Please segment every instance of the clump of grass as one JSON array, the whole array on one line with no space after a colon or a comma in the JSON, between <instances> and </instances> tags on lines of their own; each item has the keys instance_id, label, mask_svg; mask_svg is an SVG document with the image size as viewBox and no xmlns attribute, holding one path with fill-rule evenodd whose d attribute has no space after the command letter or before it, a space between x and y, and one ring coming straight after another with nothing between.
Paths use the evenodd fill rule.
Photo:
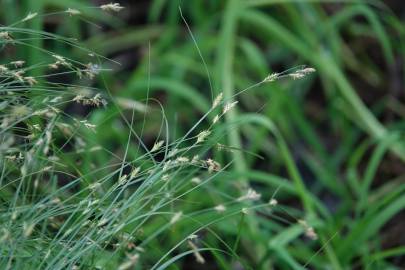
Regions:
<instances>
[{"instance_id":1,"label":"clump of grass","mask_svg":"<svg viewBox=\"0 0 405 270\"><path fill-rule=\"evenodd\" d=\"M23 19L12 26L0 27L0 43L1 47L30 46L26 39L48 39L85 50L90 61L86 63L36 47L43 55L43 62L26 65L25 61L20 59L0 64L1 129L0 133L1 155L0 197L2 201L0 237L1 269L89 269L94 268L129 269L133 268L164 269L186 255L193 255L198 263L205 263L205 253L228 257L249 269L249 265L238 256L237 248L245 217L259 212L274 217L273 210L279 207L275 198L266 198L249 186L241 189L229 182L220 184L227 187L227 192L215 188L216 183L228 178L226 170L229 165L214 160L211 151L217 144L218 135L221 131L220 121L237 105L236 96L258 85L287 77L298 79L314 70L302 67L283 73L272 74L261 82L245 89L225 101L221 93L214 100L210 109L184 136L170 140L169 134L163 132L150 149L143 143L139 134L131 128L137 111L132 106L132 115L129 121L121 110L128 108L110 94L91 86L93 81L104 75L103 58L96 53L83 48L75 41L45 32L33 31L16 25L39 17L38 13L30 13ZM111 152L106 146L93 144L91 134L98 132L98 125L85 115L76 115L68 112L69 106L80 106L91 111L104 110L112 106L118 109L123 117L120 123L126 124L130 130L121 152ZM223 240L221 235L215 232L214 225L230 219L239 220L237 238L233 246ZM312 238L317 237L314 229L305 221L300 221L302 231ZM118 4L112 3L98 7L104 11L118 12L123 8ZM210 198L203 201L189 201L196 192L202 194L210 192ZM158 243L169 239L172 245L170 249L156 248ZM64 12L71 16L81 15L83 11L69 8ZM202 129L200 124L210 116L213 120L208 128ZM96 158L101 153L106 153L110 158L103 164ZM67 84L61 75L77 80L79 84ZM42 75L29 76L37 70L46 70ZM218 244L214 248L208 241L212 237ZM147 113L149 105L142 104L143 113ZM134 140L137 151L133 154ZM91 165L85 169L84 162ZM167 120L161 126L168 126Z\"/></svg>"}]
</instances>

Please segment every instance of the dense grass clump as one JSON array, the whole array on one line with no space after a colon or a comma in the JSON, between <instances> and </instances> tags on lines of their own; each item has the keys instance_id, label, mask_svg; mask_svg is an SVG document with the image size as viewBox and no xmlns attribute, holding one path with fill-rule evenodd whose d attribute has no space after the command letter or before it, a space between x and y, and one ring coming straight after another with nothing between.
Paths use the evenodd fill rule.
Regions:
<instances>
[{"instance_id":1,"label":"dense grass clump","mask_svg":"<svg viewBox=\"0 0 405 270\"><path fill-rule=\"evenodd\" d=\"M405 205L403 175L404 148L402 94L386 93L382 99L369 96L361 86L377 91L387 85L387 69L397 76L396 66L403 65L404 34L401 21L381 3L367 4L360 1L340 5L316 3L312 1L227 1L149 1L147 9L139 2L101 4L94 7L86 1L71 0L66 2L24 1L18 6L10 0L0 4L0 92L0 269L364 269L398 269L405 251L403 242L391 240ZM371 47L378 57L358 48L357 41Z\"/></svg>"}]
</instances>

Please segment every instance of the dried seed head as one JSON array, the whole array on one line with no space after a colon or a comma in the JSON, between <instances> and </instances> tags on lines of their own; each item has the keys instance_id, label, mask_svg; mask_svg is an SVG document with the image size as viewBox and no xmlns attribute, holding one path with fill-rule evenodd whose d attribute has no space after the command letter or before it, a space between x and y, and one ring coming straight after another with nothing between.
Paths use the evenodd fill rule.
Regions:
<instances>
[{"instance_id":1,"label":"dried seed head","mask_svg":"<svg viewBox=\"0 0 405 270\"><path fill-rule=\"evenodd\" d=\"M24 77L24 79L30 86L34 86L33 85L38 83L36 79L34 77L28 76L29 77Z\"/></svg>"},{"instance_id":2,"label":"dried seed head","mask_svg":"<svg viewBox=\"0 0 405 270\"><path fill-rule=\"evenodd\" d=\"M58 69L59 67L59 62L54 62L56 63L49 64L48 67L52 69Z\"/></svg>"},{"instance_id":3,"label":"dried seed head","mask_svg":"<svg viewBox=\"0 0 405 270\"><path fill-rule=\"evenodd\" d=\"M305 68L298 70L295 72L288 75L295 80L296 79L300 79L304 77L308 74L312 73L316 71L314 68Z\"/></svg>"},{"instance_id":4,"label":"dried seed head","mask_svg":"<svg viewBox=\"0 0 405 270\"><path fill-rule=\"evenodd\" d=\"M22 70L17 71L19 72L13 72L12 74L16 80L17 79L19 82L23 83L24 81L24 79L23 74L26 73Z\"/></svg>"},{"instance_id":5,"label":"dried seed head","mask_svg":"<svg viewBox=\"0 0 405 270\"><path fill-rule=\"evenodd\" d=\"M271 199L269 202L269 205L272 206L276 206L278 203L279 202L275 199Z\"/></svg>"},{"instance_id":6,"label":"dried seed head","mask_svg":"<svg viewBox=\"0 0 405 270\"><path fill-rule=\"evenodd\" d=\"M21 21L24 22L30 20L37 16L37 13L33 13L29 12L28 15Z\"/></svg>"},{"instance_id":7,"label":"dried seed head","mask_svg":"<svg viewBox=\"0 0 405 270\"><path fill-rule=\"evenodd\" d=\"M197 164L199 161L199 155L194 155L191 161L191 164Z\"/></svg>"},{"instance_id":8,"label":"dried seed head","mask_svg":"<svg viewBox=\"0 0 405 270\"><path fill-rule=\"evenodd\" d=\"M2 236L0 238L0 243L2 243L7 240L10 239L10 234L8 230L4 228L2 228L2 232L3 232Z\"/></svg>"},{"instance_id":9,"label":"dried seed head","mask_svg":"<svg viewBox=\"0 0 405 270\"><path fill-rule=\"evenodd\" d=\"M81 123L87 128L93 131L94 133L95 131L96 125L90 123L86 120L83 120L79 122Z\"/></svg>"},{"instance_id":10,"label":"dried seed head","mask_svg":"<svg viewBox=\"0 0 405 270\"><path fill-rule=\"evenodd\" d=\"M226 207L222 204L220 204L215 207L213 208L218 212L222 212L226 211Z\"/></svg>"},{"instance_id":11,"label":"dried seed head","mask_svg":"<svg viewBox=\"0 0 405 270\"><path fill-rule=\"evenodd\" d=\"M85 75L90 79L92 79L97 75L98 75L101 69L99 65L90 63L89 62L86 66L86 69L83 70ZM80 72L79 77L81 77L81 73Z\"/></svg>"},{"instance_id":12,"label":"dried seed head","mask_svg":"<svg viewBox=\"0 0 405 270\"><path fill-rule=\"evenodd\" d=\"M0 32L0 39L7 40L9 41L13 39L11 37L9 33L10 32L5 31L1 31L3 32Z\"/></svg>"},{"instance_id":13,"label":"dried seed head","mask_svg":"<svg viewBox=\"0 0 405 270\"><path fill-rule=\"evenodd\" d=\"M318 238L317 234L316 233L313 228L314 227L308 227L305 232L305 235L312 240L317 240Z\"/></svg>"},{"instance_id":14,"label":"dried seed head","mask_svg":"<svg viewBox=\"0 0 405 270\"><path fill-rule=\"evenodd\" d=\"M208 168L208 172L211 173L215 171L219 171L221 169L221 165L217 162L211 159L207 159L205 162Z\"/></svg>"},{"instance_id":15,"label":"dried seed head","mask_svg":"<svg viewBox=\"0 0 405 270\"><path fill-rule=\"evenodd\" d=\"M295 80L297 79L301 79L301 78L305 77L305 74L298 72L294 72L296 73L292 73L288 75Z\"/></svg>"},{"instance_id":16,"label":"dried seed head","mask_svg":"<svg viewBox=\"0 0 405 270\"><path fill-rule=\"evenodd\" d=\"M125 174L121 176L118 181L119 185L124 185L126 184L128 180L128 176Z\"/></svg>"},{"instance_id":17,"label":"dried seed head","mask_svg":"<svg viewBox=\"0 0 405 270\"><path fill-rule=\"evenodd\" d=\"M191 180L192 183L197 184L197 185L201 183L201 179L197 177L193 177Z\"/></svg>"},{"instance_id":18,"label":"dried seed head","mask_svg":"<svg viewBox=\"0 0 405 270\"><path fill-rule=\"evenodd\" d=\"M10 62L10 64L15 66L17 68L22 67L25 63L25 61L21 60L17 61L14 61Z\"/></svg>"},{"instance_id":19,"label":"dried seed head","mask_svg":"<svg viewBox=\"0 0 405 270\"><path fill-rule=\"evenodd\" d=\"M62 100L62 96L56 96L56 97L50 100L49 102L52 103L57 103Z\"/></svg>"},{"instance_id":20,"label":"dried seed head","mask_svg":"<svg viewBox=\"0 0 405 270\"><path fill-rule=\"evenodd\" d=\"M169 160L165 162L162 169L164 172L168 170L171 166L173 163L173 161L171 160Z\"/></svg>"},{"instance_id":21,"label":"dried seed head","mask_svg":"<svg viewBox=\"0 0 405 270\"><path fill-rule=\"evenodd\" d=\"M140 167L137 167L133 169L130 175L131 180L132 179L136 177L140 171Z\"/></svg>"},{"instance_id":22,"label":"dried seed head","mask_svg":"<svg viewBox=\"0 0 405 270\"><path fill-rule=\"evenodd\" d=\"M182 214L181 210L180 212L175 213L170 221L170 224L174 224L175 223L181 218Z\"/></svg>"},{"instance_id":23,"label":"dried seed head","mask_svg":"<svg viewBox=\"0 0 405 270\"><path fill-rule=\"evenodd\" d=\"M120 4L118 3L108 3L110 4L101 5L100 7L103 11L107 11L118 12L124 8L125 7L120 6Z\"/></svg>"},{"instance_id":24,"label":"dried seed head","mask_svg":"<svg viewBox=\"0 0 405 270\"><path fill-rule=\"evenodd\" d=\"M6 66L2 65L0 65L0 73L4 73L8 71L8 68Z\"/></svg>"},{"instance_id":25,"label":"dried seed head","mask_svg":"<svg viewBox=\"0 0 405 270\"><path fill-rule=\"evenodd\" d=\"M235 102L225 104L224 108L223 109L223 114L225 114L233 108L238 102L239 101L235 101Z\"/></svg>"},{"instance_id":26,"label":"dried seed head","mask_svg":"<svg viewBox=\"0 0 405 270\"><path fill-rule=\"evenodd\" d=\"M316 69L312 68L305 68L301 70L301 73L308 74L312 73L316 71Z\"/></svg>"},{"instance_id":27,"label":"dried seed head","mask_svg":"<svg viewBox=\"0 0 405 270\"><path fill-rule=\"evenodd\" d=\"M67 14L68 12L69 16L78 15L82 13L78 10L70 8L69 7L66 11Z\"/></svg>"},{"instance_id":28,"label":"dried seed head","mask_svg":"<svg viewBox=\"0 0 405 270\"><path fill-rule=\"evenodd\" d=\"M188 157L178 157L176 160L176 162L184 164L185 163L189 163L190 161Z\"/></svg>"},{"instance_id":29,"label":"dried seed head","mask_svg":"<svg viewBox=\"0 0 405 270\"><path fill-rule=\"evenodd\" d=\"M55 64L59 65L60 64L67 67L71 67L71 64L67 62L67 60L63 57L59 55L53 54L52 57L53 57L58 61Z\"/></svg>"},{"instance_id":30,"label":"dried seed head","mask_svg":"<svg viewBox=\"0 0 405 270\"><path fill-rule=\"evenodd\" d=\"M250 200L254 201L255 200L259 200L261 198L261 194L256 192L256 191L251 188L249 188L246 194L238 198L237 201Z\"/></svg>"},{"instance_id":31,"label":"dried seed head","mask_svg":"<svg viewBox=\"0 0 405 270\"><path fill-rule=\"evenodd\" d=\"M269 75L262 81L265 82L272 82L278 79L278 78L280 74L278 73L273 73Z\"/></svg>"},{"instance_id":32,"label":"dried seed head","mask_svg":"<svg viewBox=\"0 0 405 270\"><path fill-rule=\"evenodd\" d=\"M198 250L197 246L191 241L189 239L188 243L190 247L193 251L194 257L195 257L197 262L201 264L204 264L205 263L205 259L202 256Z\"/></svg>"},{"instance_id":33,"label":"dried seed head","mask_svg":"<svg viewBox=\"0 0 405 270\"><path fill-rule=\"evenodd\" d=\"M214 100L212 106L212 108L215 108L219 105L223 98L223 93L221 92Z\"/></svg>"},{"instance_id":34,"label":"dried seed head","mask_svg":"<svg viewBox=\"0 0 405 270\"><path fill-rule=\"evenodd\" d=\"M29 237L32 233L34 229L35 225L34 223L28 224L25 222L23 223L24 235L25 237Z\"/></svg>"},{"instance_id":35,"label":"dried seed head","mask_svg":"<svg viewBox=\"0 0 405 270\"><path fill-rule=\"evenodd\" d=\"M98 227L101 227L107 224L108 220L107 218L104 218L100 220L97 224Z\"/></svg>"},{"instance_id":36,"label":"dried seed head","mask_svg":"<svg viewBox=\"0 0 405 270\"><path fill-rule=\"evenodd\" d=\"M118 268L118 270L125 270L132 269L137 263L139 259L139 254L135 253L137 254L131 255L127 254L128 260L121 264Z\"/></svg>"},{"instance_id":37,"label":"dried seed head","mask_svg":"<svg viewBox=\"0 0 405 270\"><path fill-rule=\"evenodd\" d=\"M174 156L178 153L179 150L176 148L174 148L170 150L168 154L168 158L169 156L170 158Z\"/></svg>"},{"instance_id":38,"label":"dried seed head","mask_svg":"<svg viewBox=\"0 0 405 270\"><path fill-rule=\"evenodd\" d=\"M218 122L220 118L219 115L215 115L214 119L213 120L213 124L217 123Z\"/></svg>"},{"instance_id":39,"label":"dried seed head","mask_svg":"<svg viewBox=\"0 0 405 270\"><path fill-rule=\"evenodd\" d=\"M298 220L298 223L302 226L304 227L305 231L305 236L306 236L312 240L317 240L318 237L313 227L308 225L308 223L304 220Z\"/></svg>"},{"instance_id":40,"label":"dried seed head","mask_svg":"<svg viewBox=\"0 0 405 270\"><path fill-rule=\"evenodd\" d=\"M161 141L155 142L151 150L151 152L154 152L160 149L164 143L164 142L162 139Z\"/></svg>"},{"instance_id":41,"label":"dried seed head","mask_svg":"<svg viewBox=\"0 0 405 270\"><path fill-rule=\"evenodd\" d=\"M200 143L204 141L211 133L211 131L207 130L203 130L205 131L201 131L197 136L197 143Z\"/></svg>"},{"instance_id":42,"label":"dried seed head","mask_svg":"<svg viewBox=\"0 0 405 270\"><path fill-rule=\"evenodd\" d=\"M217 142L216 147L218 151L222 151L227 150L227 146L220 143L218 143Z\"/></svg>"}]
</instances>

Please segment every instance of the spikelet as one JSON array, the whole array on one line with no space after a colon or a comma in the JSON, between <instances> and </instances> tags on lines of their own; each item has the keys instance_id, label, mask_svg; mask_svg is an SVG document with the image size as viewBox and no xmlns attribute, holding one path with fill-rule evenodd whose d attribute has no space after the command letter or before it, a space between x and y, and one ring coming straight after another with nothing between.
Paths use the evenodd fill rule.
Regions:
<instances>
[{"instance_id":1,"label":"spikelet","mask_svg":"<svg viewBox=\"0 0 405 270\"><path fill-rule=\"evenodd\" d=\"M38 83L36 79L34 77L28 76L29 77L24 77L24 79L30 86L34 86L33 85Z\"/></svg>"},{"instance_id":2,"label":"spikelet","mask_svg":"<svg viewBox=\"0 0 405 270\"><path fill-rule=\"evenodd\" d=\"M123 175L119 178L118 183L120 185L125 185L129 179L128 180L128 176L129 175L125 174Z\"/></svg>"},{"instance_id":3,"label":"spikelet","mask_svg":"<svg viewBox=\"0 0 405 270\"><path fill-rule=\"evenodd\" d=\"M278 79L278 78L280 74L278 73L273 73L269 75L262 81L265 82L272 82Z\"/></svg>"},{"instance_id":4,"label":"spikelet","mask_svg":"<svg viewBox=\"0 0 405 270\"><path fill-rule=\"evenodd\" d=\"M15 66L15 68L17 68L22 67L25 63L25 61L21 60L17 60L19 61L14 61L10 62L10 64Z\"/></svg>"},{"instance_id":5,"label":"spikelet","mask_svg":"<svg viewBox=\"0 0 405 270\"><path fill-rule=\"evenodd\" d=\"M94 133L95 131L96 125L90 123L86 120L83 120L79 122L81 123L87 128L93 131Z\"/></svg>"},{"instance_id":6,"label":"spikelet","mask_svg":"<svg viewBox=\"0 0 405 270\"><path fill-rule=\"evenodd\" d=\"M8 71L9 70L6 66L2 65L0 65L0 73L4 73Z\"/></svg>"},{"instance_id":7,"label":"spikelet","mask_svg":"<svg viewBox=\"0 0 405 270\"><path fill-rule=\"evenodd\" d=\"M223 98L223 93L221 92L214 100L212 106L213 109L217 107L219 105Z\"/></svg>"},{"instance_id":8,"label":"spikelet","mask_svg":"<svg viewBox=\"0 0 405 270\"><path fill-rule=\"evenodd\" d=\"M190 161L188 157L179 157L174 160L178 163L182 164L189 163Z\"/></svg>"},{"instance_id":9,"label":"spikelet","mask_svg":"<svg viewBox=\"0 0 405 270\"><path fill-rule=\"evenodd\" d=\"M10 36L9 32L5 31L1 31L3 32L0 32L0 39L6 40L8 41L12 40L11 36Z\"/></svg>"},{"instance_id":10,"label":"spikelet","mask_svg":"<svg viewBox=\"0 0 405 270\"><path fill-rule=\"evenodd\" d=\"M229 111L234 107L235 107L238 102L239 101L235 101L235 102L225 104L224 108L223 109L223 114L225 114Z\"/></svg>"},{"instance_id":11,"label":"spikelet","mask_svg":"<svg viewBox=\"0 0 405 270\"><path fill-rule=\"evenodd\" d=\"M237 201L250 200L254 201L255 200L259 200L261 198L261 194L256 192L256 191L251 188L249 188L246 194L238 198Z\"/></svg>"},{"instance_id":12,"label":"spikelet","mask_svg":"<svg viewBox=\"0 0 405 270\"><path fill-rule=\"evenodd\" d=\"M222 204L220 204L214 207L214 208L217 212L221 213L225 211L226 211L226 207Z\"/></svg>"},{"instance_id":13,"label":"spikelet","mask_svg":"<svg viewBox=\"0 0 405 270\"><path fill-rule=\"evenodd\" d=\"M270 198L269 205L271 206L275 206L279 203L278 202L276 199L272 198L271 200Z\"/></svg>"},{"instance_id":14,"label":"spikelet","mask_svg":"<svg viewBox=\"0 0 405 270\"><path fill-rule=\"evenodd\" d=\"M120 4L118 3L108 3L110 4L101 5L100 8L104 11L108 11L117 12L121 11L124 7L120 6Z\"/></svg>"},{"instance_id":15,"label":"spikelet","mask_svg":"<svg viewBox=\"0 0 405 270\"><path fill-rule=\"evenodd\" d=\"M193 177L191 180L191 182L197 185L201 183L201 179L197 177Z\"/></svg>"},{"instance_id":16,"label":"spikelet","mask_svg":"<svg viewBox=\"0 0 405 270\"><path fill-rule=\"evenodd\" d=\"M205 131L201 131L197 136L197 143L200 143L204 141L211 133L211 131L207 130L203 130Z\"/></svg>"},{"instance_id":17,"label":"spikelet","mask_svg":"<svg viewBox=\"0 0 405 270\"><path fill-rule=\"evenodd\" d=\"M29 237L32 233L34 229L35 225L34 223L28 224L25 222L23 223L24 235L25 237Z\"/></svg>"},{"instance_id":18,"label":"spikelet","mask_svg":"<svg viewBox=\"0 0 405 270\"><path fill-rule=\"evenodd\" d=\"M181 218L182 214L181 210L180 212L175 213L171 219L170 222L170 224L174 224L175 223Z\"/></svg>"},{"instance_id":19,"label":"spikelet","mask_svg":"<svg viewBox=\"0 0 405 270\"><path fill-rule=\"evenodd\" d=\"M208 168L208 172L211 173L215 171L219 171L221 169L221 165L217 162L211 159L207 159L205 162Z\"/></svg>"},{"instance_id":20,"label":"spikelet","mask_svg":"<svg viewBox=\"0 0 405 270\"><path fill-rule=\"evenodd\" d=\"M302 69L296 71L296 72L289 74L290 77L294 79L294 80L303 78L304 77L308 74L312 73L316 71L314 68L304 68Z\"/></svg>"},{"instance_id":21,"label":"spikelet","mask_svg":"<svg viewBox=\"0 0 405 270\"><path fill-rule=\"evenodd\" d=\"M121 264L118 268L118 270L124 270L133 269L134 267L137 263L139 259L139 254L135 253L137 254L131 255L127 254L128 260Z\"/></svg>"},{"instance_id":22,"label":"spikelet","mask_svg":"<svg viewBox=\"0 0 405 270\"><path fill-rule=\"evenodd\" d=\"M68 8L65 12L69 14L69 16L72 16L81 14L81 13L80 11L76 9Z\"/></svg>"},{"instance_id":23,"label":"spikelet","mask_svg":"<svg viewBox=\"0 0 405 270\"><path fill-rule=\"evenodd\" d=\"M195 257L197 262L201 264L204 264L205 263L205 259L202 256L198 250L197 246L191 241L189 239L188 243L193 252L194 256Z\"/></svg>"},{"instance_id":24,"label":"spikelet","mask_svg":"<svg viewBox=\"0 0 405 270\"><path fill-rule=\"evenodd\" d=\"M164 143L164 142L162 139L161 141L155 142L150 152L154 152L160 149Z\"/></svg>"},{"instance_id":25,"label":"spikelet","mask_svg":"<svg viewBox=\"0 0 405 270\"><path fill-rule=\"evenodd\" d=\"M220 118L218 114L216 115L215 116L212 122L214 123L212 124L214 124L218 122Z\"/></svg>"},{"instance_id":26,"label":"spikelet","mask_svg":"<svg viewBox=\"0 0 405 270\"><path fill-rule=\"evenodd\" d=\"M24 22L32 19L37 16L37 13L33 13L29 12L27 16L23 19L22 18L22 22Z\"/></svg>"},{"instance_id":27,"label":"spikelet","mask_svg":"<svg viewBox=\"0 0 405 270\"><path fill-rule=\"evenodd\" d=\"M134 168L131 172L130 177L132 179L136 177L140 171L140 167L138 167Z\"/></svg>"},{"instance_id":28,"label":"spikelet","mask_svg":"<svg viewBox=\"0 0 405 270\"><path fill-rule=\"evenodd\" d=\"M308 225L308 223L304 220L298 220L298 223L304 227L305 231L305 236L306 236L312 240L317 240L318 238L318 237L313 227Z\"/></svg>"}]
</instances>

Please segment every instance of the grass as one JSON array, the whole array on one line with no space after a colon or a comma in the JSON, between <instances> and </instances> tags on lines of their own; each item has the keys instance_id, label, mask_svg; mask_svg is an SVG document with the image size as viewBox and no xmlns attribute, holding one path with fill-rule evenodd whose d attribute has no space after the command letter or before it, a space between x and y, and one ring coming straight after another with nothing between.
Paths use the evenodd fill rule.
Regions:
<instances>
[{"instance_id":1,"label":"grass","mask_svg":"<svg viewBox=\"0 0 405 270\"><path fill-rule=\"evenodd\" d=\"M391 240L405 207L403 172L404 153L402 92L380 90L395 87L392 81L403 74L404 42L403 23L381 2L356 1L339 5L317 1L232 0L228 1L152 1L147 10L141 10L143 27L128 26L124 19L138 9L129 6L117 14L92 7L86 1L24 1L18 6L12 1L0 2L1 32L8 32L11 39L1 38L1 64L8 69L0 74L1 159L0 192L1 204L0 269L239 269L399 269L404 255L404 242ZM293 79L303 63L318 71L299 80ZM20 21L30 12L38 12L37 16L25 22ZM278 72L277 80L265 83L264 78ZM71 17L65 12L69 7L82 13ZM223 114L224 107L238 100L235 107ZM224 99L213 108L214 99L221 93ZM9 63L16 60L27 61L21 66ZM48 67L59 60L57 71ZM212 123L216 115L221 116L218 122Z\"/></svg>"}]
</instances>

